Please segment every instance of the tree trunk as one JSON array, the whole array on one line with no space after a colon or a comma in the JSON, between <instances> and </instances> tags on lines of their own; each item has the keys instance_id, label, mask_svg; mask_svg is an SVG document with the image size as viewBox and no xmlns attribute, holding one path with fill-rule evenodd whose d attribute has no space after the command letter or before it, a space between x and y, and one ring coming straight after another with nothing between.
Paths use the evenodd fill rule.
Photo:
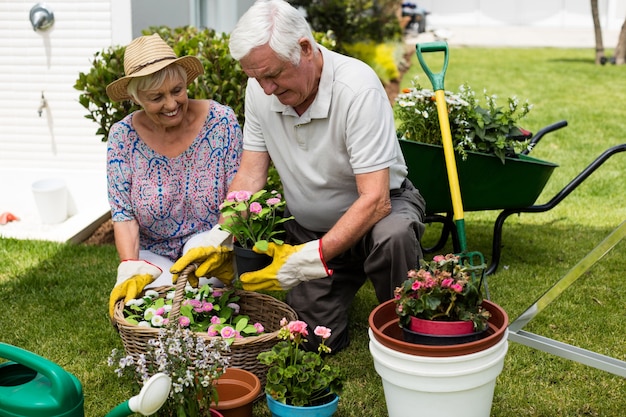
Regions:
<instances>
[{"instance_id":1,"label":"tree trunk","mask_svg":"<svg viewBox=\"0 0 626 417\"><path fill-rule=\"evenodd\" d=\"M590 0L594 27L596 48L595 58L595 62L598 66L600 64L602 65L606 63L606 59L604 55L604 50L602 36L601 27L599 18L598 5L598 0Z\"/></svg>"},{"instance_id":2,"label":"tree trunk","mask_svg":"<svg viewBox=\"0 0 626 417\"><path fill-rule=\"evenodd\" d=\"M626 19L622 26L619 37L617 45L615 51L615 65L622 65L626 63Z\"/></svg>"}]
</instances>

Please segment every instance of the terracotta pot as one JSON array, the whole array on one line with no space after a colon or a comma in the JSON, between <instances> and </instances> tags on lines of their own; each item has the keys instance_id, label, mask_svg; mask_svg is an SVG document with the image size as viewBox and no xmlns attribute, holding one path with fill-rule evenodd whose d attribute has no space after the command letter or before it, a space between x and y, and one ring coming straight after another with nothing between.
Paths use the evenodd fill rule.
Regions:
<instances>
[{"instance_id":1,"label":"terracotta pot","mask_svg":"<svg viewBox=\"0 0 626 417\"><path fill-rule=\"evenodd\" d=\"M253 251L253 250L244 248L237 244L236 243L233 247L238 275L248 272L260 270L267 266L272 262L272 258L264 254L260 254Z\"/></svg>"},{"instance_id":2,"label":"terracotta pot","mask_svg":"<svg viewBox=\"0 0 626 417\"><path fill-rule=\"evenodd\" d=\"M483 300L483 307L491 313L486 332L486 336L474 341L449 345L430 345L411 343L404 340L398 317L396 313L394 300L390 300L379 305L369 315L369 326L376 340L381 344L391 349L408 354L433 357L440 357L464 355L481 351L495 345L504 337L508 324L508 315L499 305L487 300Z\"/></svg>"},{"instance_id":3,"label":"terracotta pot","mask_svg":"<svg viewBox=\"0 0 626 417\"><path fill-rule=\"evenodd\" d=\"M221 413L214 409L210 409L210 417L225 417Z\"/></svg>"},{"instance_id":4,"label":"terracotta pot","mask_svg":"<svg viewBox=\"0 0 626 417\"><path fill-rule=\"evenodd\" d=\"M220 412L223 417L252 417L252 407L254 402L261 392L261 385L260 381L256 375L243 369L230 367L226 371L216 382L216 387L218 395L218 404L212 403L211 407Z\"/></svg>"}]
</instances>

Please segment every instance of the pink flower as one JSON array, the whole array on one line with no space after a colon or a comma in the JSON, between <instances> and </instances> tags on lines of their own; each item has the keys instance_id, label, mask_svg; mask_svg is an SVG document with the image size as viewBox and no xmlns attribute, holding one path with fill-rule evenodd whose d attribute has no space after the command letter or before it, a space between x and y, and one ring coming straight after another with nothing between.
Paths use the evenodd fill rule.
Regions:
<instances>
[{"instance_id":1,"label":"pink flower","mask_svg":"<svg viewBox=\"0 0 626 417\"><path fill-rule=\"evenodd\" d=\"M282 327L285 327L288 323L287 319L283 317L280 321L279 325Z\"/></svg>"},{"instance_id":2,"label":"pink flower","mask_svg":"<svg viewBox=\"0 0 626 417\"><path fill-rule=\"evenodd\" d=\"M317 326L314 330L314 334L322 338L323 339L328 339L331 335L331 329L328 328L323 326Z\"/></svg>"},{"instance_id":3,"label":"pink flower","mask_svg":"<svg viewBox=\"0 0 626 417\"><path fill-rule=\"evenodd\" d=\"M300 334L303 336L308 336L307 325L305 322L299 320L295 320L288 323L288 329L290 333L295 334Z\"/></svg>"},{"instance_id":4,"label":"pink flower","mask_svg":"<svg viewBox=\"0 0 626 417\"><path fill-rule=\"evenodd\" d=\"M155 313L156 315L163 316L165 312L165 309L162 307L161 307L157 309Z\"/></svg>"},{"instance_id":5,"label":"pink flower","mask_svg":"<svg viewBox=\"0 0 626 417\"><path fill-rule=\"evenodd\" d=\"M414 292L415 291L419 290L422 286L422 282L418 281L414 281L411 288Z\"/></svg>"},{"instance_id":6,"label":"pink flower","mask_svg":"<svg viewBox=\"0 0 626 417\"><path fill-rule=\"evenodd\" d=\"M216 330L214 325L210 325L207 331L208 336L213 337L220 335L218 334L220 333Z\"/></svg>"},{"instance_id":7,"label":"pink flower","mask_svg":"<svg viewBox=\"0 0 626 417\"><path fill-rule=\"evenodd\" d=\"M445 257L442 255L437 255L433 257L433 261L438 263L444 261L445 261Z\"/></svg>"},{"instance_id":8,"label":"pink flower","mask_svg":"<svg viewBox=\"0 0 626 417\"><path fill-rule=\"evenodd\" d=\"M234 314L239 314L240 310L240 306L236 303L230 303L226 306L229 307L232 309L233 309Z\"/></svg>"},{"instance_id":9,"label":"pink flower","mask_svg":"<svg viewBox=\"0 0 626 417\"><path fill-rule=\"evenodd\" d=\"M257 331L257 333L263 333L264 331L264 326L260 323L254 323L254 325L253 325Z\"/></svg>"},{"instance_id":10,"label":"pink flower","mask_svg":"<svg viewBox=\"0 0 626 417\"><path fill-rule=\"evenodd\" d=\"M261 204L257 202L254 202L250 204L250 212L254 214L258 214L261 213L262 209L262 208Z\"/></svg>"},{"instance_id":11,"label":"pink flower","mask_svg":"<svg viewBox=\"0 0 626 417\"><path fill-rule=\"evenodd\" d=\"M454 280L451 278L445 278L441 283L441 287L446 288L447 288L454 284Z\"/></svg>"},{"instance_id":12,"label":"pink flower","mask_svg":"<svg viewBox=\"0 0 626 417\"><path fill-rule=\"evenodd\" d=\"M461 293L463 290L463 286L461 284L457 283L454 284L449 287L454 291L458 293Z\"/></svg>"},{"instance_id":13,"label":"pink flower","mask_svg":"<svg viewBox=\"0 0 626 417\"><path fill-rule=\"evenodd\" d=\"M213 296L219 298L217 297L221 297L223 293L222 290L218 289L214 289L212 294Z\"/></svg>"},{"instance_id":14,"label":"pink flower","mask_svg":"<svg viewBox=\"0 0 626 417\"><path fill-rule=\"evenodd\" d=\"M182 327L188 327L190 324L190 320L188 317L184 316L180 316L179 319L179 325Z\"/></svg>"},{"instance_id":15,"label":"pink flower","mask_svg":"<svg viewBox=\"0 0 626 417\"><path fill-rule=\"evenodd\" d=\"M275 205L280 203L282 199L274 197L266 200L266 204L269 206Z\"/></svg>"},{"instance_id":16,"label":"pink flower","mask_svg":"<svg viewBox=\"0 0 626 417\"><path fill-rule=\"evenodd\" d=\"M209 302L204 301L202 305L202 311L205 312L209 312L213 310L214 308L213 304Z\"/></svg>"},{"instance_id":17,"label":"pink flower","mask_svg":"<svg viewBox=\"0 0 626 417\"><path fill-rule=\"evenodd\" d=\"M230 326L226 326L220 330L220 336L226 339L235 337L237 332Z\"/></svg>"},{"instance_id":18,"label":"pink flower","mask_svg":"<svg viewBox=\"0 0 626 417\"><path fill-rule=\"evenodd\" d=\"M237 192L234 191L227 194L226 199L228 201L235 201L237 193Z\"/></svg>"},{"instance_id":19,"label":"pink flower","mask_svg":"<svg viewBox=\"0 0 626 417\"><path fill-rule=\"evenodd\" d=\"M240 202L249 200L252 194L248 191L236 191L234 197L235 201L239 201Z\"/></svg>"},{"instance_id":20,"label":"pink flower","mask_svg":"<svg viewBox=\"0 0 626 417\"><path fill-rule=\"evenodd\" d=\"M217 316L212 316L210 320L211 323L214 324L220 324L221 322L219 317Z\"/></svg>"}]
</instances>

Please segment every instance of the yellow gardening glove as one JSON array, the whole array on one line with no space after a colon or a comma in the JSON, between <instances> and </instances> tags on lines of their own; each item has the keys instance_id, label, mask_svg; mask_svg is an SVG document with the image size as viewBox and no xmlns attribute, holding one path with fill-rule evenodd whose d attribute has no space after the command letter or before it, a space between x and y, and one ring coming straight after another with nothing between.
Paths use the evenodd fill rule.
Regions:
<instances>
[{"instance_id":1,"label":"yellow gardening glove","mask_svg":"<svg viewBox=\"0 0 626 417\"><path fill-rule=\"evenodd\" d=\"M173 275L173 282L175 283L180 273L189 265L193 263L198 263L199 265L194 274L188 277L188 281L190 285L197 287L199 277L216 277L226 285L230 285L234 277L234 270L232 264L232 235L229 233L220 229L219 225L215 225L210 231L197 234L186 243L183 249L183 256L175 262L170 271Z\"/></svg>"},{"instance_id":2,"label":"yellow gardening glove","mask_svg":"<svg viewBox=\"0 0 626 417\"><path fill-rule=\"evenodd\" d=\"M266 252L254 247L253 250L258 253L264 253L273 258L272 264L260 270L242 274L239 278L245 291L257 291L264 290L271 291L288 290L296 286L301 282L322 278L332 275L332 271L327 268L322 255L322 243L321 239L294 246L286 244L278 245L274 243L269 243Z\"/></svg>"},{"instance_id":3,"label":"yellow gardening glove","mask_svg":"<svg viewBox=\"0 0 626 417\"><path fill-rule=\"evenodd\" d=\"M192 287L197 287L199 277L216 277L226 285L230 285L234 279L233 256L233 251L224 246L218 247L203 247L190 249L188 253L182 257L171 267L170 271L173 275L173 282L176 283L179 274L188 264L189 259L193 259L191 262L202 259L201 263L192 275L188 276L188 282Z\"/></svg>"},{"instance_id":4,"label":"yellow gardening glove","mask_svg":"<svg viewBox=\"0 0 626 417\"><path fill-rule=\"evenodd\" d=\"M115 305L119 299L124 298L125 303L133 299L149 284L161 275L162 271L160 268L144 260L126 260L121 262L118 268L117 279L116 284L110 294L109 307L109 313L111 318L113 318Z\"/></svg>"}]
</instances>

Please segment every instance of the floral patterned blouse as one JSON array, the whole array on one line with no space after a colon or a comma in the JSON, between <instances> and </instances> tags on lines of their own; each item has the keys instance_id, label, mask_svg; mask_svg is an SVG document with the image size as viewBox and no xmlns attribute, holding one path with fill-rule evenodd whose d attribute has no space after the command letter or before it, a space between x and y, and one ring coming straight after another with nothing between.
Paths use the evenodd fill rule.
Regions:
<instances>
[{"instance_id":1,"label":"floral patterned blouse","mask_svg":"<svg viewBox=\"0 0 626 417\"><path fill-rule=\"evenodd\" d=\"M140 248L175 260L180 257L182 248L186 241L196 233L210 230L217 222L220 214L219 205L225 198L229 185L238 169L242 150L242 133L234 111L230 108L212 100L207 117L199 134L187 150L177 157L169 158L154 151L143 142L134 129L132 123L133 113L113 125L108 138L107 151L107 165L108 197L114 222L136 220L139 225Z\"/></svg>"}]
</instances>

